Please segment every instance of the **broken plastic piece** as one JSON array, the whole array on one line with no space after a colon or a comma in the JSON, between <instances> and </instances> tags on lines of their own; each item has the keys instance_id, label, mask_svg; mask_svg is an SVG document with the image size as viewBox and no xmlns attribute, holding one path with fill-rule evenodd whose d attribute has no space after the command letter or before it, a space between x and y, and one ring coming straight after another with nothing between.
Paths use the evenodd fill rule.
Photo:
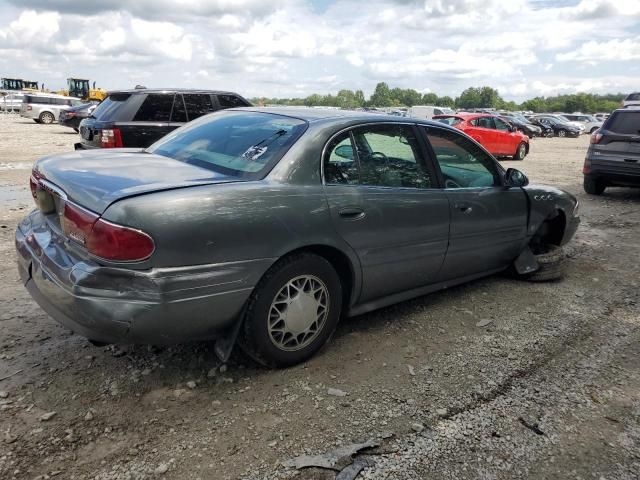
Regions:
<instances>
[{"instance_id":1,"label":"broken plastic piece","mask_svg":"<svg viewBox=\"0 0 640 480\"><path fill-rule=\"evenodd\" d=\"M301 468L316 467L330 469L340 471L353 462L353 456L362 450L376 447L380 444L372 439L364 443L358 443L339 447L324 454L316 455L312 456L308 455L304 455L282 462L283 466L290 468L303 469Z\"/></svg>"}]
</instances>

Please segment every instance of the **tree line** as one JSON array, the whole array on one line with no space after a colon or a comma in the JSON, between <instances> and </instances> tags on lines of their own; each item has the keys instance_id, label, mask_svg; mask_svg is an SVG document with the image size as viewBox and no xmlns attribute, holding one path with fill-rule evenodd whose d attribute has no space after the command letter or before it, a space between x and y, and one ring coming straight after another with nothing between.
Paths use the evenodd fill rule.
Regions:
<instances>
[{"instance_id":1,"label":"tree line","mask_svg":"<svg viewBox=\"0 0 640 480\"><path fill-rule=\"evenodd\" d=\"M422 94L414 89L392 88L385 82L379 82L372 95L366 99L362 90L341 90L335 95L312 94L304 98L255 98L251 99L254 104L261 105L314 106L324 106L346 108L383 107L410 107L416 105L434 105L461 109L480 108L491 108L515 111L520 110L538 112L581 112L585 113L608 112L618 107L625 95L621 93L601 95L584 93L546 97L537 97L527 100L520 104L504 100L496 89L487 86L466 88L457 98L429 93Z\"/></svg>"}]
</instances>

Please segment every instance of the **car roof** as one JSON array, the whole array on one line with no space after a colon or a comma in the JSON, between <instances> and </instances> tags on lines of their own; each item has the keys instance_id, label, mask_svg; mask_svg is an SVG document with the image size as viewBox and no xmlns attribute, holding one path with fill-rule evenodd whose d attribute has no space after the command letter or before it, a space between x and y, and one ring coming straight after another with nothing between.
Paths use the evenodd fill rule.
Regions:
<instances>
[{"instance_id":1,"label":"car roof","mask_svg":"<svg viewBox=\"0 0 640 480\"><path fill-rule=\"evenodd\" d=\"M175 88L141 88L135 89L110 90L108 94L128 93L133 94L140 93L138 94L147 93L198 93L221 94L227 94L240 95L234 92L221 90L201 89Z\"/></svg>"},{"instance_id":2,"label":"car roof","mask_svg":"<svg viewBox=\"0 0 640 480\"><path fill-rule=\"evenodd\" d=\"M432 125L453 129L447 125L441 122L436 122L408 117L402 117L391 115L361 111L326 108L304 107L243 107L239 108L232 108L224 111L245 111L269 113L296 118L311 123L338 121L388 122L406 124L417 124Z\"/></svg>"}]
</instances>

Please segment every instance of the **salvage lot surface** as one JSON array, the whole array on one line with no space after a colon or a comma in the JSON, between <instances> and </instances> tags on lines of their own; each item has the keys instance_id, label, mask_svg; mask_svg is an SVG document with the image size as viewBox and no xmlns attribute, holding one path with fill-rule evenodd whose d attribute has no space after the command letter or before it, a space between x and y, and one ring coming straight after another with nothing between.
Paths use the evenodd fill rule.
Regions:
<instances>
[{"instance_id":1,"label":"salvage lot surface","mask_svg":"<svg viewBox=\"0 0 640 480\"><path fill-rule=\"evenodd\" d=\"M531 180L563 187L580 197L582 224L568 251L571 256L567 279L559 283L531 284L495 276L341 322L333 341L315 358L299 367L276 371L259 370L239 354L221 369L209 343L171 347L95 347L59 326L36 306L19 282L14 265L13 232L19 219L31 208L27 185L30 163L42 154L70 150L78 136L65 127L40 125L14 116L0 116L0 250L2 261L0 303L0 392L0 461L0 478L90 478L103 479L166 478L184 479L335 478L335 472L310 468L299 472L283 467L280 462L302 454L320 454L339 446L372 439L382 444L365 456L374 464L361 473L361 478L382 479L437 478L581 478L632 479L640 473L640 314L638 305L640 214L640 190L612 189L599 199L582 194L580 170L589 139L533 139L530 154L523 162L504 161L527 172Z\"/></svg>"}]
</instances>

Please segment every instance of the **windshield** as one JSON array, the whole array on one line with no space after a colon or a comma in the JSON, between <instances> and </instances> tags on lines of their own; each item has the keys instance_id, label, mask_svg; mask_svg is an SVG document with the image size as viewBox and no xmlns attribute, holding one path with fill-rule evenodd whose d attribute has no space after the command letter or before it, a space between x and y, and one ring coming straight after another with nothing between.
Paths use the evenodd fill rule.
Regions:
<instances>
[{"instance_id":1,"label":"windshield","mask_svg":"<svg viewBox=\"0 0 640 480\"><path fill-rule=\"evenodd\" d=\"M284 154L307 128L307 123L299 119L270 113L238 111L223 111L203 117L176 130L148 148L148 152L169 157L187 163L229 175L252 178L262 178Z\"/></svg>"},{"instance_id":2,"label":"windshield","mask_svg":"<svg viewBox=\"0 0 640 480\"><path fill-rule=\"evenodd\" d=\"M444 116L440 117L433 117L433 119L451 126L459 124L462 120L461 118L452 116Z\"/></svg>"}]
</instances>

